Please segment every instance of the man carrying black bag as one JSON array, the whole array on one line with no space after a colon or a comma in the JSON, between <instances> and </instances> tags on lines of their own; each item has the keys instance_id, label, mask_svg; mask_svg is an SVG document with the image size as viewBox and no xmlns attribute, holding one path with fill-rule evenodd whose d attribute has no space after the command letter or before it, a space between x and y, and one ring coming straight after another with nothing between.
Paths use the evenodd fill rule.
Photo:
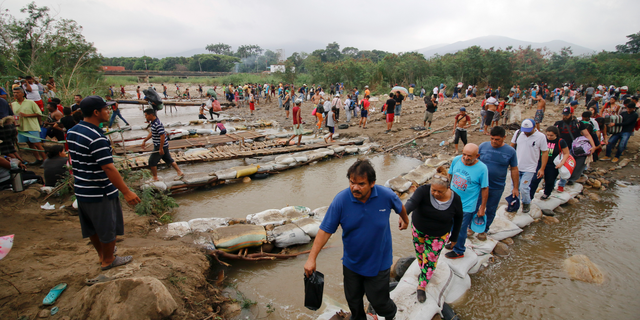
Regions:
<instances>
[{"instance_id":1,"label":"man carrying black bag","mask_svg":"<svg viewBox=\"0 0 640 320\"><path fill-rule=\"evenodd\" d=\"M338 193L329 207L321 225L304 268L306 277L310 277L316 269L316 257L338 227L342 226L343 254L343 268L345 296L349 306L352 320L366 320L366 315L363 302L364 293L378 315L393 320L397 311L395 303L390 299L389 286L390 268L392 264L392 241L389 220L391 209L400 214L399 225L400 230L407 229L409 221L406 210L398 196L391 189L381 186L375 185L376 175L372 164L367 160L358 160L348 169L349 188Z\"/></svg>"}]
</instances>

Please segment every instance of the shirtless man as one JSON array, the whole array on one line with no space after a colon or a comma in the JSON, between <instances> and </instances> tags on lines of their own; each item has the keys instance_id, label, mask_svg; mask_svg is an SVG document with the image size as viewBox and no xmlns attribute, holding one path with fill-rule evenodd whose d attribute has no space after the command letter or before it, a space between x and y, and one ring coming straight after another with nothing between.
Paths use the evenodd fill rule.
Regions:
<instances>
[{"instance_id":1,"label":"shirtless man","mask_svg":"<svg viewBox=\"0 0 640 320\"><path fill-rule=\"evenodd\" d=\"M497 106L500 104L496 98L496 92L491 92L490 97L486 100L485 104L486 114L484 124L484 129L483 131L485 135L490 135L489 130L490 132L489 127L491 126L494 116L497 110Z\"/></svg>"},{"instance_id":2,"label":"shirtless man","mask_svg":"<svg viewBox=\"0 0 640 320\"><path fill-rule=\"evenodd\" d=\"M544 113L546 109L546 102L542 97L541 95L536 96L538 97L533 98L534 101L538 101L537 108L534 119L536 128L538 130L540 130L540 124L543 120L544 116Z\"/></svg>"},{"instance_id":3,"label":"shirtless man","mask_svg":"<svg viewBox=\"0 0 640 320\"><path fill-rule=\"evenodd\" d=\"M461 106L459 114L457 114L454 121L454 125L453 132L455 136L454 139L455 152L458 153L458 143L461 138L464 147L467 143L467 128L471 126L471 121L470 117L466 113L466 108Z\"/></svg>"}]
</instances>

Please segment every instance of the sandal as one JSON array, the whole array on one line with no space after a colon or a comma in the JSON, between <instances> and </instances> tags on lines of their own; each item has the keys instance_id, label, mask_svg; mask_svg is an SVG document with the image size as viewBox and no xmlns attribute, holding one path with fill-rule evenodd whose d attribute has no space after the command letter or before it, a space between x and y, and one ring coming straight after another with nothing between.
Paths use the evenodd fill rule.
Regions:
<instances>
[{"instance_id":1,"label":"sandal","mask_svg":"<svg viewBox=\"0 0 640 320\"><path fill-rule=\"evenodd\" d=\"M417 294L417 298L418 302L423 303L426 301L426 293L424 289L417 289L416 294Z\"/></svg>"},{"instance_id":2,"label":"sandal","mask_svg":"<svg viewBox=\"0 0 640 320\"><path fill-rule=\"evenodd\" d=\"M131 262L133 258L131 257L133 256L123 256L125 257L120 256L116 256L113 262L109 265L105 267L101 267L101 270L104 271L108 270L112 268L125 265Z\"/></svg>"},{"instance_id":3,"label":"sandal","mask_svg":"<svg viewBox=\"0 0 640 320\"><path fill-rule=\"evenodd\" d=\"M101 274L96 277L97 278L89 279L85 279L85 283L87 286L91 286L98 283L102 283L107 282L112 280L114 279L103 274Z\"/></svg>"},{"instance_id":4,"label":"sandal","mask_svg":"<svg viewBox=\"0 0 640 320\"><path fill-rule=\"evenodd\" d=\"M43 305L53 305L57 299L61 294L67 287L67 283L61 283L52 288L45 298L43 300Z\"/></svg>"}]
</instances>

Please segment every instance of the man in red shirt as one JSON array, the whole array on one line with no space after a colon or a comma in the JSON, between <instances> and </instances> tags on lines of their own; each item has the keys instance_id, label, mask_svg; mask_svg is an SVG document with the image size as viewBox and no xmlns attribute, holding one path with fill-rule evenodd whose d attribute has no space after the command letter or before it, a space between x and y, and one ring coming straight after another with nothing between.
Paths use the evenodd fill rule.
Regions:
<instances>
[{"instance_id":1,"label":"man in red shirt","mask_svg":"<svg viewBox=\"0 0 640 320\"><path fill-rule=\"evenodd\" d=\"M368 112L370 104L369 99L370 97L366 94L363 100L361 100L361 118L359 124L363 129L366 129L366 125L368 116Z\"/></svg>"},{"instance_id":2,"label":"man in red shirt","mask_svg":"<svg viewBox=\"0 0 640 320\"><path fill-rule=\"evenodd\" d=\"M298 139L297 146L301 146L301 140L303 132L302 121L300 109L300 104L301 106L302 100L300 99L296 99L295 104L292 110L293 116L293 127L294 135L289 139L285 145L289 145L289 144L297 135Z\"/></svg>"}]
</instances>

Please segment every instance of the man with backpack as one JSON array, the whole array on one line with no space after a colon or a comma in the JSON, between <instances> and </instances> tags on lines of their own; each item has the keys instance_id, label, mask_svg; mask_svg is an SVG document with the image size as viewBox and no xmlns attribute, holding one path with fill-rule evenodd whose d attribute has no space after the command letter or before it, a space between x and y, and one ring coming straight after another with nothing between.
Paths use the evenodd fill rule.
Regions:
<instances>
[{"instance_id":1,"label":"man with backpack","mask_svg":"<svg viewBox=\"0 0 640 320\"><path fill-rule=\"evenodd\" d=\"M336 122L339 122L339 119L340 111L343 107L343 103L340 98L340 94L338 93L337 93L332 101L332 105L331 103L332 108L335 108L335 116Z\"/></svg>"},{"instance_id":2,"label":"man with backpack","mask_svg":"<svg viewBox=\"0 0 640 320\"><path fill-rule=\"evenodd\" d=\"M572 155L575 157L576 163L573 173L567 183L569 185L574 184L580 177L585 168L586 157L590 155L591 149L595 149L596 146L591 136L585 123L580 122L576 119L573 116L571 107L565 107L562 112L563 120L555 122L554 126L558 127L561 139L565 140L570 147ZM581 148L575 148L580 144ZM584 149L590 146L589 150Z\"/></svg>"},{"instance_id":3,"label":"man with backpack","mask_svg":"<svg viewBox=\"0 0 640 320\"><path fill-rule=\"evenodd\" d=\"M514 135L511 141L511 147L516 148L517 162L519 173L520 193L521 201L523 205L523 213L528 213L530 210L530 205L531 201L530 190L531 183L534 177L541 178L544 176L544 169L546 166L548 158L548 152L547 137L536 129L535 122L531 119L525 119L522 123L520 128ZM539 160L541 160L541 168L537 170Z\"/></svg>"},{"instance_id":4,"label":"man with backpack","mask_svg":"<svg viewBox=\"0 0 640 320\"><path fill-rule=\"evenodd\" d=\"M614 163L618 162L622 152L626 149L627 143L638 121L638 115L636 111L637 105L632 99L626 99L625 103L627 111L622 113L622 123L609 123L609 127L620 126L622 127L621 132L613 134L609 139L606 151L606 156L601 159L604 160L610 160ZM613 149L618 141L620 140L615 157L612 160L610 157Z\"/></svg>"}]
</instances>

